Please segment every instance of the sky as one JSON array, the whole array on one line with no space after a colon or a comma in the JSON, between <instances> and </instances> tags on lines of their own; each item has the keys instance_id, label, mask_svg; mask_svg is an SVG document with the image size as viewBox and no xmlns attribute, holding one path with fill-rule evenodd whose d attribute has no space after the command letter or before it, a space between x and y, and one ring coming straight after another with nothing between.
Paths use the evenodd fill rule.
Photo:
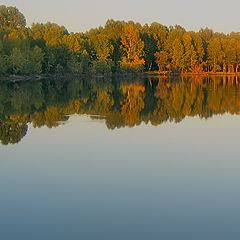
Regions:
<instances>
[{"instance_id":1,"label":"sky","mask_svg":"<svg viewBox=\"0 0 240 240\"><path fill-rule=\"evenodd\" d=\"M149 23L156 21L168 26L179 24L188 30L192 30L196 31L203 27L207 26L215 31L227 33L233 31L240 31L240 16L239 12L240 4L240 0L230 0L226 1L212 0L148 0L144 1L140 0L122 0L120 1L112 0L40 0L1 0L0 4L11 6L16 6L26 17L29 26L34 22L54 22L65 26L69 31L78 32L83 32L91 28L96 27L103 26L108 19L123 20L133 20L142 24Z\"/></svg>"}]
</instances>

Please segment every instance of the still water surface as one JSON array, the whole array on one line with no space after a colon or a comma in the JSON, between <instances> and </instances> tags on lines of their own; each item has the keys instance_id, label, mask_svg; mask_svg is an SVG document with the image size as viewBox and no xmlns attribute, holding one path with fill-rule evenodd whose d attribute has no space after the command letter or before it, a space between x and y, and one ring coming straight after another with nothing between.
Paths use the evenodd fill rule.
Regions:
<instances>
[{"instance_id":1,"label":"still water surface","mask_svg":"<svg viewBox=\"0 0 240 240\"><path fill-rule=\"evenodd\" d=\"M154 239L240 239L240 158L239 147L240 125L240 94L236 79L184 79L170 80L148 79L129 81L86 80L58 81L52 80L34 83L0 83L1 98L0 103L1 115L0 136L2 143L0 149L0 239L81 239L85 240L106 239Z\"/></svg>"}]
</instances>

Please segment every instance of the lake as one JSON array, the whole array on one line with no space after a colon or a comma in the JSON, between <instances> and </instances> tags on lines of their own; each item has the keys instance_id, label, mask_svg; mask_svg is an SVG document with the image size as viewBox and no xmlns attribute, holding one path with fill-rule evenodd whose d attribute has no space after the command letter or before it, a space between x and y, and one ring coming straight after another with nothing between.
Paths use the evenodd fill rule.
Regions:
<instances>
[{"instance_id":1,"label":"lake","mask_svg":"<svg viewBox=\"0 0 240 240\"><path fill-rule=\"evenodd\" d=\"M240 86L239 79L235 77L195 77L183 78L161 78L111 79L64 79L64 78L12 83L7 81L0 84L0 239L6 240L19 239L30 240L47 239L120 240L124 239L173 240L240 239L240 156L239 147L240 125Z\"/></svg>"}]
</instances>

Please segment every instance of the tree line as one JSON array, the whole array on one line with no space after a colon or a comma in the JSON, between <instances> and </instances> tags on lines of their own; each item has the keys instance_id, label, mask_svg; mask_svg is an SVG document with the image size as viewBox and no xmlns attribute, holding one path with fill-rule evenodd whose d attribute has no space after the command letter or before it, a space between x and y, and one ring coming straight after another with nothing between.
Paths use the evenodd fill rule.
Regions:
<instances>
[{"instance_id":1,"label":"tree line","mask_svg":"<svg viewBox=\"0 0 240 240\"><path fill-rule=\"evenodd\" d=\"M129 22L121 21L108 20L104 27L95 28L83 33L74 33L70 32L63 26L49 22L45 24L35 23L30 27L26 27L26 20L23 14L15 7L9 7L2 5L0 7L0 75L27 75L44 73L49 74L55 73L92 74L130 73L148 71L154 71L178 73L199 73L206 72L217 73L219 72L232 74L239 72L240 62L240 33L234 32L227 34L214 32L211 29L205 28L197 32L187 31L182 27L178 25L168 27L156 22L144 25L130 21Z\"/></svg>"},{"instance_id":2,"label":"tree line","mask_svg":"<svg viewBox=\"0 0 240 240\"><path fill-rule=\"evenodd\" d=\"M112 130L116 128L131 127L144 123L154 125L158 125L168 121L180 122L187 116L198 116L201 118L209 118L217 114L222 114L226 113L235 114L239 114L240 110L240 96L239 85L240 77L234 76L217 77L213 78L206 77L202 78L197 76L191 79L187 77L170 79L159 79L155 78L130 80L120 80L110 81L106 78L86 79L71 79L60 78L45 80L34 82L29 81L14 83L6 81L0 84L0 140L3 144L16 143L20 141L27 133L29 123L36 128L44 126L51 128L55 127L68 120L70 114L86 114L95 118L104 119L106 125L108 129Z\"/></svg>"}]
</instances>

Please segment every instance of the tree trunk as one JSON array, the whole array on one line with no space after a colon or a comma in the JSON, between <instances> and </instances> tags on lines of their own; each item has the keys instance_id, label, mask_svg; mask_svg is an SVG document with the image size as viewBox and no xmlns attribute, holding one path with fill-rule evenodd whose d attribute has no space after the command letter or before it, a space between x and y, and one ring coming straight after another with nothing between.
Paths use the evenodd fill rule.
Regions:
<instances>
[{"instance_id":1,"label":"tree trunk","mask_svg":"<svg viewBox=\"0 0 240 240\"><path fill-rule=\"evenodd\" d=\"M149 66L148 72L149 71L151 71L152 67L152 61Z\"/></svg>"},{"instance_id":2,"label":"tree trunk","mask_svg":"<svg viewBox=\"0 0 240 240\"><path fill-rule=\"evenodd\" d=\"M226 73L227 72L225 63L223 66L223 72Z\"/></svg>"}]
</instances>

